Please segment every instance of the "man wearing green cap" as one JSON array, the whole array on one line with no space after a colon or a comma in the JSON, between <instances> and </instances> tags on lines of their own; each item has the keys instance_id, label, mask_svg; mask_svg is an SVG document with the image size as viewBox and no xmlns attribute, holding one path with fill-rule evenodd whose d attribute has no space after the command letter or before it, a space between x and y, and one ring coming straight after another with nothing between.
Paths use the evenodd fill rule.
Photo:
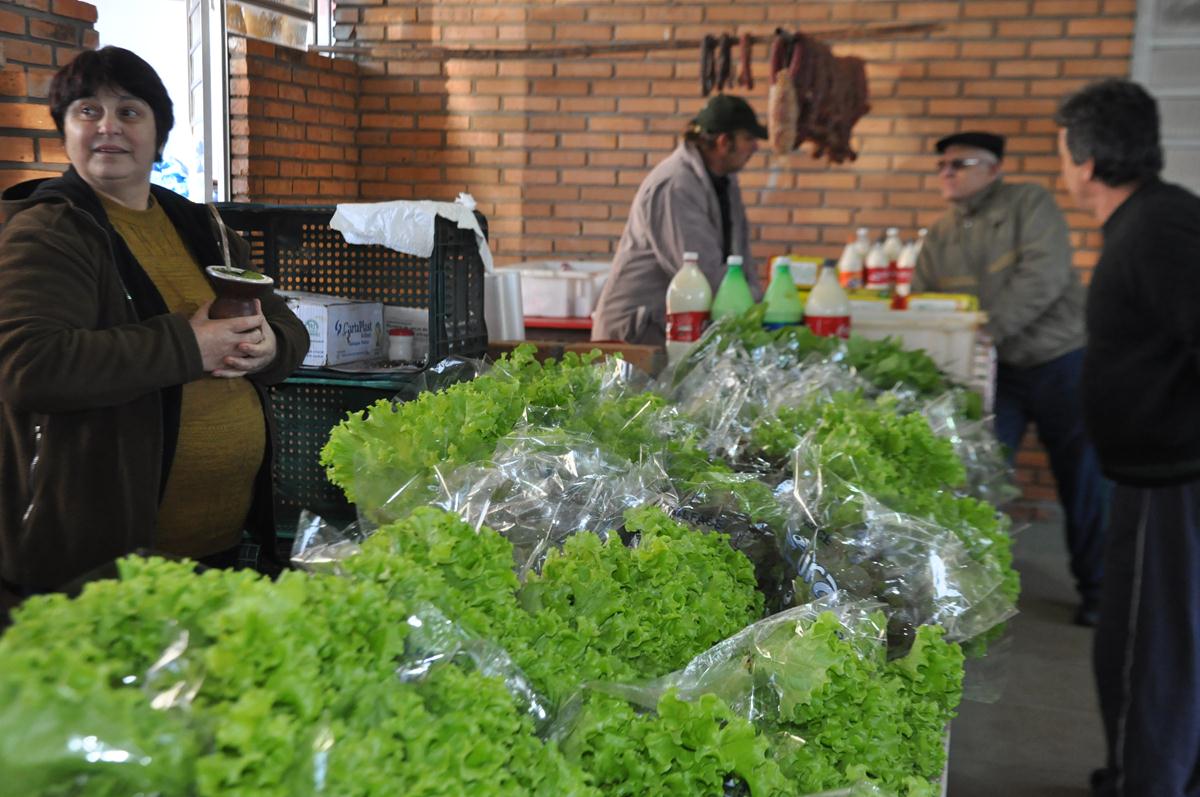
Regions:
<instances>
[{"instance_id":1,"label":"man wearing green cap","mask_svg":"<svg viewBox=\"0 0 1200 797\"><path fill-rule=\"evenodd\" d=\"M748 222L736 175L756 152L759 140L769 136L745 99L723 93L712 98L687 126L681 144L647 176L638 189L607 280L593 316L592 339L661 345L665 342L666 315L665 298L669 282L682 265L684 251L698 252L700 266L715 292L725 272L725 260L731 253L743 256L746 274L756 298L761 292L749 250Z\"/></svg>"}]
</instances>

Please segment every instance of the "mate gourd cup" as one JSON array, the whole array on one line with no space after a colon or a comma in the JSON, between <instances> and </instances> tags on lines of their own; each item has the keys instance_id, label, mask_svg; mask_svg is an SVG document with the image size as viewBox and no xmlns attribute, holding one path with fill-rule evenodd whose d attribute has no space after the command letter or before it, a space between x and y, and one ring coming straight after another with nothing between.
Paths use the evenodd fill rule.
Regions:
<instances>
[{"instance_id":1,"label":"mate gourd cup","mask_svg":"<svg viewBox=\"0 0 1200 797\"><path fill-rule=\"evenodd\" d=\"M255 315L255 299L261 299L272 292L274 282L272 278L258 272L223 266L207 266L206 273L217 297L210 307L209 317L213 319L225 319Z\"/></svg>"}]
</instances>

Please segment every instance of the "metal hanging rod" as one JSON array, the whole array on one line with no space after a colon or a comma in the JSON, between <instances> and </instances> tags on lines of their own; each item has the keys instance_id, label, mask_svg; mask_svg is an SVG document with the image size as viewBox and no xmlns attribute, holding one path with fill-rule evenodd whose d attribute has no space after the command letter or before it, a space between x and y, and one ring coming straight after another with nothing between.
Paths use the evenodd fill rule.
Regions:
<instances>
[{"instance_id":1,"label":"metal hanging rod","mask_svg":"<svg viewBox=\"0 0 1200 797\"><path fill-rule=\"evenodd\" d=\"M699 39L674 40L559 46L531 46L504 48L452 48L407 41L360 45L309 45L309 51L337 54L363 55L391 60L497 60L501 59L530 60L584 57L609 54L694 49L699 48L703 42ZM925 33L941 29L941 23L897 23L865 24L829 29L812 29L807 32L826 41L849 41L887 38L903 34ZM751 36L753 44L772 40L775 34Z\"/></svg>"}]
</instances>

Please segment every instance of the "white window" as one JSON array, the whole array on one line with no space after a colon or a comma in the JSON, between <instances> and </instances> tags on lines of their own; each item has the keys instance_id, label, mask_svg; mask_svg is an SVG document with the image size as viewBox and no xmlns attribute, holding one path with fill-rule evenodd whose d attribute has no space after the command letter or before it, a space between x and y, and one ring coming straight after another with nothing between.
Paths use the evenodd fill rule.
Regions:
<instances>
[{"instance_id":1,"label":"white window","mask_svg":"<svg viewBox=\"0 0 1200 797\"><path fill-rule=\"evenodd\" d=\"M227 36L243 35L302 50L313 44L327 44L330 40L330 0L187 0L187 40L190 118L193 137L202 142L201 153L205 192L204 199L227 200L230 196L229 116Z\"/></svg>"},{"instance_id":2,"label":"white window","mask_svg":"<svg viewBox=\"0 0 1200 797\"><path fill-rule=\"evenodd\" d=\"M226 0L225 19L228 31L304 50L309 44L329 44L329 0Z\"/></svg>"},{"instance_id":3,"label":"white window","mask_svg":"<svg viewBox=\"0 0 1200 797\"><path fill-rule=\"evenodd\" d=\"M330 44L331 0L90 0L97 8L97 29L100 46L113 45L132 50L151 64L161 77L173 101L175 123L164 151L164 160L156 166L151 180L198 201L229 198L229 125L227 36L231 34L263 39L302 50L311 44Z\"/></svg>"},{"instance_id":4,"label":"white window","mask_svg":"<svg viewBox=\"0 0 1200 797\"><path fill-rule=\"evenodd\" d=\"M1200 0L1139 0L1133 59L1133 78L1147 88L1159 101L1165 162L1164 179L1187 186L1194 192L1200 192L1200 82L1196 77L1200 72Z\"/></svg>"}]
</instances>

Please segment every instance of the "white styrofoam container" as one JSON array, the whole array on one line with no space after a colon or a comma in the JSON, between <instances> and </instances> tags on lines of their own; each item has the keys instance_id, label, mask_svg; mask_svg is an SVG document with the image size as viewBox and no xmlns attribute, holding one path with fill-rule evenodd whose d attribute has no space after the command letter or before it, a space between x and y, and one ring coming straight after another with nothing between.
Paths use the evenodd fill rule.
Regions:
<instances>
[{"instance_id":1,"label":"white styrofoam container","mask_svg":"<svg viewBox=\"0 0 1200 797\"><path fill-rule=\"evenodd\" d=\"M305 326L310 338L310 344L302 365L312 367L341 364L379 357L385 345L382 304L378 302L353 300L329 295L299 291L278 291L289 307Z\"/></svg>"},{"instance_id":2,"label":"white styrofoam container","mask_svg":"<svg viewBox=\"0 0 1200 797\"><path fill-rule=\"evenodd\" d=\"M988 318L983 312L962 312L867 309L851 306L851 332L870 339L897 338L907 349L921 349L927 352L943 371L964 384L980 391L984 398L985 408L990 410L994 394L996 361L993 345L981 328Z\"/></svg>"},{"instance_id":3,"label":"white styrofoam container","mask_svg":"<svg viewBox=\"0 0 1200 797\"><path fill-rule=\"evenodd\" d=\"M569 317L589 317L595 307L611 267L609 262L548 260L526 262L507 267L518 270L521 275L521 292L523 311L526 316Z\"/></svg>"}]
</instances>

